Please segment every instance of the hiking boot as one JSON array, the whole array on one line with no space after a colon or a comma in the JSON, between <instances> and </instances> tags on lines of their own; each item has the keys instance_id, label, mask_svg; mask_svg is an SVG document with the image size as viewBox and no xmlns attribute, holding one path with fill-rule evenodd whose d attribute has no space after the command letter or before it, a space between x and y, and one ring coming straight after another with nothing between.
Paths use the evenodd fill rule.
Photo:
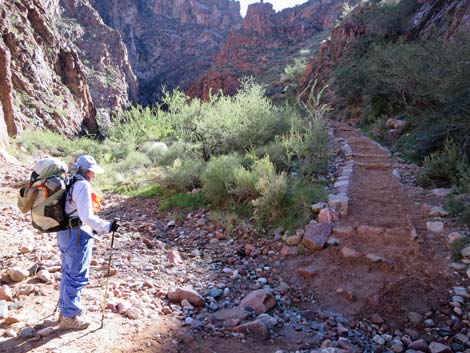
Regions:
<instances>
[{"instance_id":1,"label":"hiking boot","mask_svg":"<svg viewBox=\"0 0 470 353\"><path fill-rule=\"evenodd\" d=\"M91 322L85 315L81 314L80 314L73 317L63 317L62 314L59 318L59 327L60 329L69 330L69 329L74 330L83 330L87 328L90 324Z\"/></svg>"}]
</instances>

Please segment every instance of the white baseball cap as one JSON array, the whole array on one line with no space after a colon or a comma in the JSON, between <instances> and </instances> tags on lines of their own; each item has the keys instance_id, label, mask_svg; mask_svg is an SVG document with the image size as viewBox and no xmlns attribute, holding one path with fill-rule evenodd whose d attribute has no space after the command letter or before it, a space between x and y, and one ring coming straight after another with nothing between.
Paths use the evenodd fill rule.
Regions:
<instances>
[{"instance_id":1,"label":"white baseball cap","mask_svg":"<svg viewBox=\"0 0 470 353\"><path fill-rule=\"evenodd\" d=\"M98 165L94 157L93 157L89 155L83 155L79 157L78 157L74 164L73 163L72 169L86 171L91 171L97 174L101 174L105 172L104 171L102 167Z\"/></svg>"}]
</instances>

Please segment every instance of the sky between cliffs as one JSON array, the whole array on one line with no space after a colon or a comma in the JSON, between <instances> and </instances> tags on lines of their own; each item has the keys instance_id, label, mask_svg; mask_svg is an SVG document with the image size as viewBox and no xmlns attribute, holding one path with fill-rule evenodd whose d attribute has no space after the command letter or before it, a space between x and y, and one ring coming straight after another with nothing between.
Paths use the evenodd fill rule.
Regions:
<instances>
[{"instance_id":1,"label":"sky between cliffs","mask_svg":"<svg viewBox=\"0 0 470 353\"><path fill-rule=\"evenodd\" d=\"M263 2L273 4L274 10L279 11L285 8L293 7L300 4L307 2L307 0L266 0ZM259 0L240 0L241 8L241 12L242 16L245 16L247 9L248 5L250 4L259 2Z\"/></svg>"}]
</instances>

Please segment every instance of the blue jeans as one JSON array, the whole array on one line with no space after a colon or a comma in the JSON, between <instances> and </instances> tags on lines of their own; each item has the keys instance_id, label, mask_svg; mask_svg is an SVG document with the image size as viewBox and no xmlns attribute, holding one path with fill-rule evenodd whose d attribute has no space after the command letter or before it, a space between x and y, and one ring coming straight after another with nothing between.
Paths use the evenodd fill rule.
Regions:
<instances>
[{"instance_id":1,"label":"blue jeans","mask_svg":"<svg viewBox=\"0 0 470 353\"><path fill-rule=\"evenodd\" d=\"M62 262L62 276L60 285L59 306L62 316L67 317L74 317L84 309L80 303L81 292L84 287L88 284L93 244L94 240L90 235L81 229L76 228L74 229L61 231L57 233L58 246L61 252Z\"/></svg>"}]
</instances>

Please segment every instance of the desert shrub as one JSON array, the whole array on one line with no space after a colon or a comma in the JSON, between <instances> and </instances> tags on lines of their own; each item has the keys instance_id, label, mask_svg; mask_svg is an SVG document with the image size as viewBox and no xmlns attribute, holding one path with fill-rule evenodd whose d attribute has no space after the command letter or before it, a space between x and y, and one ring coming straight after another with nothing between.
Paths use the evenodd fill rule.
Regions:
<instances>
[{"instance_id":1,"label":"desert shrub","mask_svg":"<svg viewBox=\"0 0 470 353\"><path fill-rule=\"evenodd\" d=\"M118 118L118 123L110 129L109 136L111 140L125 142L129 144L138 145L147 141L161 141L163 140L172 133L171 126L168 121L160 117L158 109L150 107L132 106L130 109L120 112Z\"/></svg>"},{"instance_id":2,"label":"desert shrub","mask_svg":"<svg viewBox=\"0 0 470 353\"><path fill-rule=\"evenodd\" d=\"M229 190L233 189L235 181L235 171L241 167L241 156L234 154L230 154L212 158L207 164L206 168L202 175L203 186L202 190L206 199L214 206L220 206L230 201Z\"/></svg>"},{"instance_id":3,"label":"desert shrub","mask_svg":"<svg viewBox=\"0 0 470 353\"><path fill-rule=\"evenodd\" d=\"M162 186L153 184L151 185L144 185L140 186L135 189L131 190L132 189L126 189L128 190L121 192L125 195L133 197L150 198L157 196L162 196L163 192L161 187Z\"/></svg>"},{"instance_id":4,"label":"desert shrub","mask_svg":"<svg viewBox=\"0 0 470 353\"><path fill-rule=\"evenodd\" d=\"M159 211L165 212L175 208L184 211L190 211L200 209L208 206L207 202L202 192L189 193L188 192L184 193L176 193L163 198L159 207Z\"/></svg>"},{"instance_id":5,"label":"desert shrub","mask_svg":"<svg viewBox=\"0 0 470 353\"><path fill-rule=\"evenodd\" d=\"M276 222L282 214L282 207L286 196L287 186L287 177L286 173L276 174L275 168L268 156L255 162L252 171L255 181L255 188L259 195L253 202L256 210L255 212L255 216L258 222L264 226L272 222Z\"/></svg>"},{"instance_id":6,"label":"desert shrub","mask_svg":"<svg viewBox=\"0 0 470 353\"><path fill-rule=\"evenodd\" d=\"M293 63L289 64L284 68L284 72L285 78L286 79L294 81L298 81L305 70L308 62L308 59L305 57L300 57L294 59Z\"/></svg>"},{"instance_id":7,"label":"desert shrub","mask_svg":"<svg viewBox=\"0 0 470 353\"><path fill-rule=\"evenodd\" d=\"M274 137L289 130L292 116L296 115L295 111L287 106L279 107L274 106L268 98L264 96L264 88L250 80L243 82L242 87L236 96L232 97L219 95L213 96L209 102L202 102L198 99L193 99L189 103L182 92L167 93L164 98L164 103L168 108L166 118L172 125L177 137L183 141L201 144L202 153L207 160L213 155L220 155L235 152L243 153L274 140Z\"/></svg>"},{"instance_id":8,"label":"desert shrub","mask_svg":"<svg viewBox=\"0 0 470 353\"><path fill-rule=\"evenodd\" d=\"M165 177L163 181L166 187L173 189L180 192L188 191L192 191L193 189L201 187L202 184L201 179L201 175L205 167L205 162L199 159L185 158L177 158L173 163L173 165L167 168Z\"/></svg>"},{"instance_id":9,"label":"desert shrub","mask_svg":"<svg viewBox=\"0 0 470 353\"><path fill-rule=\"evenodd\" d=\"M243 166L240 166L234 170L234 181L233 185L229 188L229 194L233 196L236 203L241 203L252 200L258 195L258 191L256 189L256 178L254 174Z\"/></svg>"},{"instance_id":10,"label":"desert shrub","mask_svg":"<svg viewBox=\"0 0 470 353\"><path fill-rule=\"evenodd\" d=\"M433 153L425 158L422 169L417 180L420 184L427 187L431 186L436 187L448 187L459 182L459 176L464 169L468 166L468 161L465 155L463 155L456 144L452 140L447 140L442 150Z\"/></svg>"},{"instance_id":11,"label":"desert shrub","mask_svg":"<svg viewBox=\"0 0 470 353\"><path fill-rule=\"evenodd\" d=\"M287 230L294 231L299 228L303 228L306 223L310 220L312 216L310 206L316 202L325 201L327 197L327 192L324 186L296 179L289 178L288 181L288 185L286 199L283 208L282 217L278 223L281 226Z\"/></svg>"},{"instance_id":12,"label":"desert shrub","mask_svg":"<svg viewBox=\"0 0 470 353\"><path fill-rule=\"evenodd\" d=\"M271 142L266 145L258 147L254 152L254 155L259 159L269 155L270 160L275 166L277 171L285 170L289 168L288 157L288 151L286 148L283 137L277 137L275 141Z\"/></svg>"},{"instance_id":13,"label":"desert shrub","mask_svg":"<svg viewBox=\"0 0 470 353\"><path fill-rule=\"evenodd\" d=\"M414 129L417 155L422 159L433 152L442 148L446 139L450 137L461 146L460 150L468 155L470 151L470 139L467 132L470 128L470 92L469 88L470 72L470 65L460 58L470 56L469 33L462 33L449 42L433 41L420 41L410 42L400 41L371 44L367 50L355 53L348 59L340 63L335 70L333 88L338 96L345 97L347 104L361 104L364 113L363 123L373 123L383 115L390 116L404 115L408 117Z\"/></svg>"}]
</instances>

